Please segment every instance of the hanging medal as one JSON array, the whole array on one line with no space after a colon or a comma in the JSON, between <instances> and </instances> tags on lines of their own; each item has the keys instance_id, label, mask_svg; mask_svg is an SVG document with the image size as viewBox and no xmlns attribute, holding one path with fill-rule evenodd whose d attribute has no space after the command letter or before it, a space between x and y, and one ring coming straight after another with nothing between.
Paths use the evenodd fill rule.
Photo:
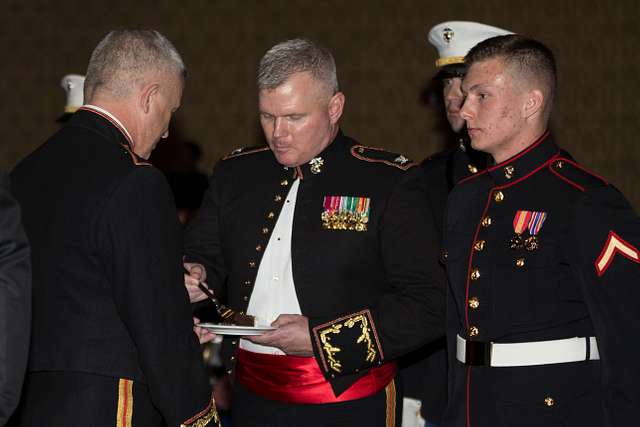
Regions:
<instances>
[{"instance_id":1,"label":"hanging medal","mask_svg":"<svg viewBox=\"0 0 640 427\"><path fill-rule=\"evenodd\" d=\"M539 247L539 240L537 236L547 216L547 212L532 212L532 214L528 226L530 236L524 242L524 246L527 251L531 252L537 250Z\"/></svg>"},{"instance_id":2,"label":"hanging medal","mask_svg":"<svg viewBox=\"0 0 640 427\"><path fill-rule=\"evenodd\" d=\"M514 236L509 243L509 247L514 250L520 249L524 247L524 239L522 235L527 228L529 224L532 214L533 213L529 211L521 210L517 211L513 220Z\"/></svg>"}]
</instances>

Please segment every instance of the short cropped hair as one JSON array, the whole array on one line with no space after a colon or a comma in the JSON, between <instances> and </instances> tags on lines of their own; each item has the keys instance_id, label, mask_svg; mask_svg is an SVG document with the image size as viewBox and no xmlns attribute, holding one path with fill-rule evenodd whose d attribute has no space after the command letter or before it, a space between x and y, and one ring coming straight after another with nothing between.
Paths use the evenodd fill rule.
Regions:
<instances>
[{"instance_id":1,"label":"short cropped hair","mask_svg":"<svg viewBox=\"0 0 640 427\"><path fill-rule=\"evenodd\" d=\"M339 89L335 61L330 51L308 39L298 38L282 42L269 49L262 58L259 65L257 82L259 90L276 88L285 82L293 73L309 72L315 80L324 85L333 96Z\"/></svg>"},{"instance_id":2,"label":"short cropped hair","mask_svg":"<svg viewBox=\"0 0 640 427\"><path fill-rule=\"evenodd\" d=\"M91 55L84 84L84 94L85 100L90 101L97 89L104 91L115 97L119 98L128 96L136 85L142 83L145 73L154 71L161 72L174 72L186 78L186 69L184 63L179 53L170 41L156 30L121 29L109 32L98 44Z\"/></svg>"},{"instance_id":3,"label":"short cropped hair","mask_svg":"<svg viewBox=\"0 0 640 427\"><path fill-rule=\"evenodd\" d=\"M557 79L557 74L555 58L551 50L541 42L516 34L512 34L489 38L479 43L470 50L465 58L465 64L471 67L474 63L497 58L501 58L510 69L526 80L538 85L547 99L545 110L549 111L556 93Z\"/></svg>"}]
</instances>

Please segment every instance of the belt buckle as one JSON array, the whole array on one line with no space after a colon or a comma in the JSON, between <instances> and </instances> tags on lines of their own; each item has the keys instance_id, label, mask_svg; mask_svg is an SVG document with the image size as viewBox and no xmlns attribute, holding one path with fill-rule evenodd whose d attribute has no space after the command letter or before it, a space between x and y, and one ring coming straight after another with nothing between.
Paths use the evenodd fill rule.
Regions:
<instances>
[{"instance_id":1,"label":"belt buckle","mask_svg":"<svg viewBox=\"0 0 640 427\"><path fill-rule=\"evenodd\" d=\"M493 343L491 342L480 342L467 340L465 344L465 364L471 366L491 366Z\"/></svg>"}]
</instances>

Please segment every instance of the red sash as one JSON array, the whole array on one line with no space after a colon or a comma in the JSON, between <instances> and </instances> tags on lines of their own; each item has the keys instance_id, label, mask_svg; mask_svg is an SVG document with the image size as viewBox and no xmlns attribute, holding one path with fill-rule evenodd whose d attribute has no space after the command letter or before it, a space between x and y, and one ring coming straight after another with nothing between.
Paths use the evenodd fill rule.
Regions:
<instances>
[{"instance_id":1,"label":"red sash","mask_svg":"<svg viewBox=\"0 0 640 427\"><path fill-rule=\"evenodd\" d=\"M371 368L367 374L359 379L340 395L336 397L330 384L323 376L315 359L311 357L286 356L256 353L238 349L238 361L236 373L237 380L254 393L269 399L301 404L317 404L341 402L359 399L373 395L391 382L397 371L397 366L395 362L386 363L378 367Z\"/></svg>"}]
</instances>

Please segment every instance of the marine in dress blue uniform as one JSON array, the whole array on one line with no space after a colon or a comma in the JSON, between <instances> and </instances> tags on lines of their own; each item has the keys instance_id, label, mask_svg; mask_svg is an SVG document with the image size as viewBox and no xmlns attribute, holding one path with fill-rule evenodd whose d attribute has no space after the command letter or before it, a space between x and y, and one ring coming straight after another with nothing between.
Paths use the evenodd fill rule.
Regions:
<instances>
[{"instance_id":1,"label":"marine in dress blue uniform","mask_svg":"<svg viewBox=\"0 0 640 427\"><path fill-rule=\"evenodd\" d=\"M549 90L555 83L555 66L551 52L539 43L521 36L501 36L481 43L468 54L471 66L463 85L467 96L463 111L473 142L499 159L486 170L459 182L450 195L446 218L443 258L449 279L447 326L451 368L450 398L446 424L452 426L625 426L635 424L640 398L638 390L639 372L636 366L640 350L633 340L640 332L640 319L635 304L640 295L637 284L640 278L640 221L622 194L602 178L580 165L558 146L545 130L549 112L539 108L541 92L548 103ZM507 71L528 75L527 92L511 91L523 104L510 104L513 116L498 118L523 124L521 132L543 130L523 148L511 144L519 134L497 149L486 118L492 108L483 102L501 102L499 84L493 78ZM520 69L508 61L527 58L530 68ZM528 120L539 114L532 129ZM513 151L505 155L504 146Z\"/></svg>"}]
</instances>

